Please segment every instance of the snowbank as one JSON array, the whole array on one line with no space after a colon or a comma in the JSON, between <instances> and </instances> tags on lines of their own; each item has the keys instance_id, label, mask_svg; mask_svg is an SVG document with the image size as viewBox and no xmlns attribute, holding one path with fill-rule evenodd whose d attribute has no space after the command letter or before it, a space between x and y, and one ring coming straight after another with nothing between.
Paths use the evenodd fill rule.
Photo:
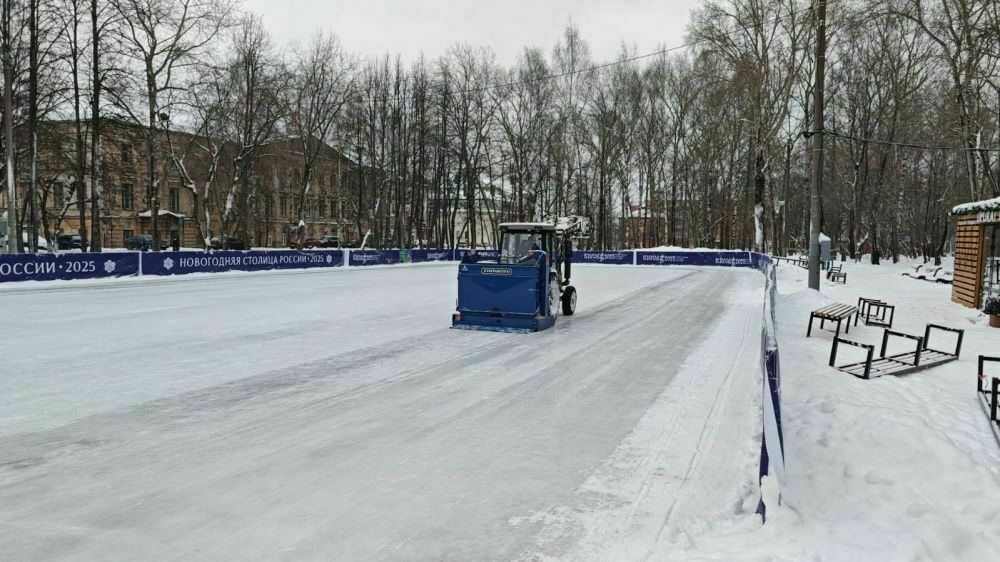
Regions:
<instances>
[{"instance_id":1,"label":"snowbank","mask_svg":"<svg viewBox=\"0 0 1000 562\"><path fill-rule=\"evenodd\" d=\"M1000 452L974 394L977 355L1000 352L1000 330L988 328L983 314L950 302L950 287L900 276L914 263L892 265L844 264L850 280L846 286L833 286L824 280L821 294L807 289L806 272L794 266L779 267L778 331L782 354L782 416L785 433L786 482L782 490L782 507L768 510L768 522L762 526L750 515L705 525L688 543L678 542L665 556L675 559L738 560L995 560L1000 554ZM897 305L895 330L922 334L925 322L933 322L966 330L960 361L904 376L864 381L827 367L832 333L814 330L813 338L804 338L808 311L831 301L856 304L858 296L879 298ZM880 343L882 330L860 325L846 337L868 343Z\"/></svg>"},{"instance_id":2,"label":"snowbank","mask_svg":"<svg viewBox=\"0 0 1000 562\"><path fill-rule=\"evenodd\" d=\"M706 252L729 251L747 251L745 250L736 249L730 250L726 250L718 248L709 248L699 247L693 248L674 246L663 245L661 246L646 248L638 248L625 251L658 251L681 252Z\"/></svg>"}]
</instances>

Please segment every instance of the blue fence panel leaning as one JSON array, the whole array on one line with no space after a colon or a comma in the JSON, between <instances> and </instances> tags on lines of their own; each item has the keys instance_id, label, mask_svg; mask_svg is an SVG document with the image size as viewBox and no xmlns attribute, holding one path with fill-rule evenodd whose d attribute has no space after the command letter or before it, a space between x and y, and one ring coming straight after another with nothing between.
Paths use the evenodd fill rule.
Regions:
<instances>
[{"instance_id":1,"label":"blue fence panel leaning","mask_svg":"<svg viewBox=\"0 0 1000 562\"><path fill-rule=\"evenodd\" d=\"M105 253L26 254L0 254L0 283L10 282L89 279L139 275L139 254L128 252L109 252Z\"/></svg>"}]
</instances>

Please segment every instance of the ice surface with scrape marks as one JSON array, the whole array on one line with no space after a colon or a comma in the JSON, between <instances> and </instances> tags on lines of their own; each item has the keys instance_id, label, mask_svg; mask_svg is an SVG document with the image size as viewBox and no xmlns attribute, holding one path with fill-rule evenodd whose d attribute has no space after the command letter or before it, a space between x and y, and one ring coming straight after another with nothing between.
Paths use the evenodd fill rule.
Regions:
<instances>
[{"instance_id":1,"label":"ice surface with scrape marks","mask_svg":"<svg viewBox=\"0 0 1000 562\"><path fill-rule=\"evenodd\" d=\"M0 342L0 550L10 559L449 559L612 559L654 557L685 542L692 528L752 512L760 425L759 340L762 282L757 272L723 269L574 266L579 311L544 333L519 335L448 330L455 300L456 264L386 269L181 278L151 282L56 284L0 292L0 308L20 329Z\"/></svg>"}]
</instances>

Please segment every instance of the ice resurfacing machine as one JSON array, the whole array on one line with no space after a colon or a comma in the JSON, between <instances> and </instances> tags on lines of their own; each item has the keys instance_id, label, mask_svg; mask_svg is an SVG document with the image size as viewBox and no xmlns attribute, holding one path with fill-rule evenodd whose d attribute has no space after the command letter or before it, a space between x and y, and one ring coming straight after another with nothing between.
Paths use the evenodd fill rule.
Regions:
<instances>
[{"instance_id":1,"label":"ice resurfacing machine","mask_svg":"<svg viewBox=\"0 0 1000 562\"><path fill-rule=\"evenodd\" d=\"M500 237L499 258L495 261L481 261L475 253L465 254L459 267L457 309L452 318L452 328L524 333L540 331L552 327L561 309L563 315L569 316L575 312L577 293L570 280L573 239L589 237L590 223L586 217L573 216L560 218L551 222L529 223L504 223L499 225Z\"/></svg>"}]
</instances>

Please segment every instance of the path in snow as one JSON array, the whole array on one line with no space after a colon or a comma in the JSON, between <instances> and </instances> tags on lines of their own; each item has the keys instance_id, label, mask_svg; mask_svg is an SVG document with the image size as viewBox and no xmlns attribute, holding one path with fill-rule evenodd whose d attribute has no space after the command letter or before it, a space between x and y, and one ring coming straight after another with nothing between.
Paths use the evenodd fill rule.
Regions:
<instances>
[{"instance_id":1,"label":"path in snow","mask_svg":"<svg viewBox=\"0 0 1000 562\"><path fill-rule=\"evenodd\" d=\"M454 303L455 265L445 266L230 278L223 277L0 294L0 309L12 312L21 328L16 338L0 342L0 550L17 559L261 558L416 559L603 558L608 552L638 552L630 536L640 537L640 554L681 531L677 504L689 506L685 517L706 516L739 502L753 467L753 439L759 432L759 380L755 364L760 312L759 276L747 271L604 267L576 267L580 312L544 333L529 336L447 330ZM702 343L708 335L725 340L723 345Z\"/></svg>"}]
</instances>

